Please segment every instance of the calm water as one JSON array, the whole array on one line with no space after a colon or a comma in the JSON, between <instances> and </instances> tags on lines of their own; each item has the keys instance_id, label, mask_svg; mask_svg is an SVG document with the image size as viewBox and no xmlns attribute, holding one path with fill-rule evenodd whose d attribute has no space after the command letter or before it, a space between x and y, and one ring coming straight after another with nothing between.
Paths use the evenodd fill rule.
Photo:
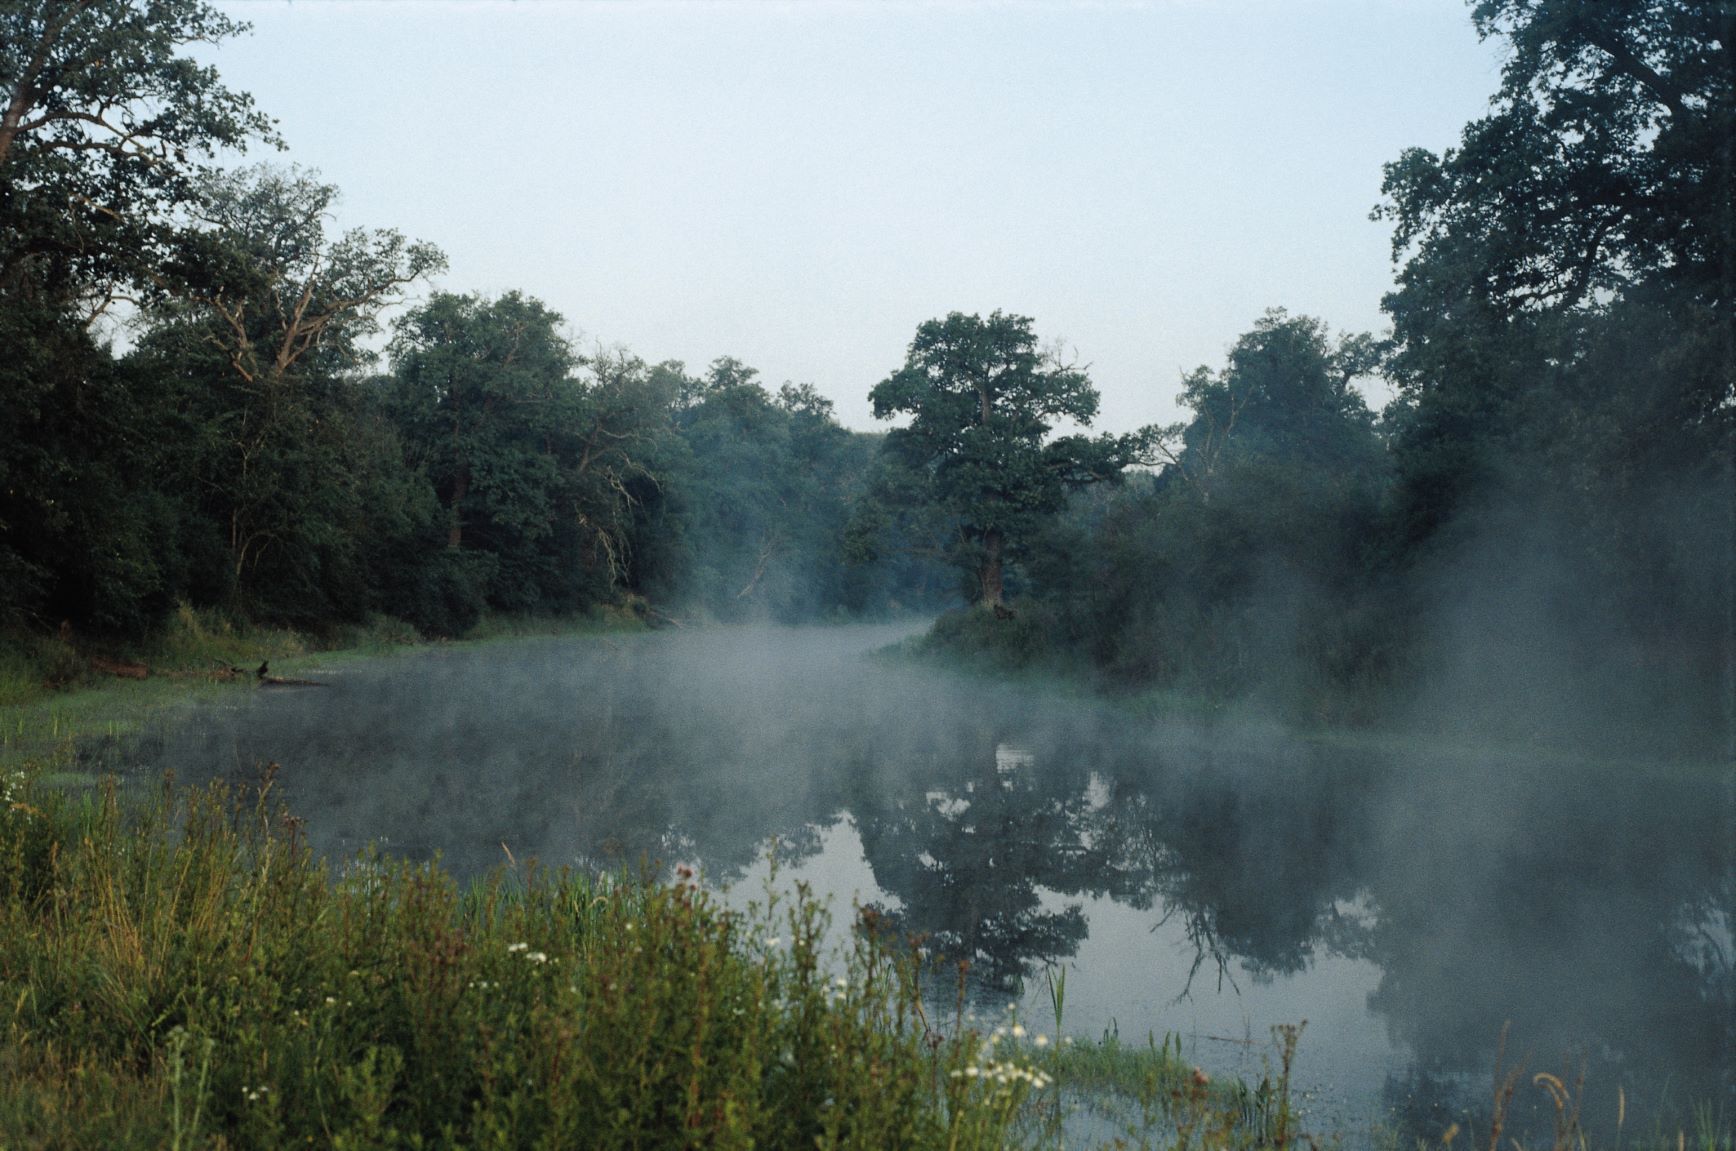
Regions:
<instances>
[{"instance_id":1,"label":"calm water","mask_svg":"<svg viewBox=\"0 0 1736 1151\"><path fill-rule=\"evenodd\" d=\"M846 919L852 902L873 903L973 965L979 1010L1018 1005L1027 1022L1051 1025L1045 966L1067 967L1067 1031L1136 1039L1173 1032L1207 1068L1257 1072L1270 1055L1272 1026L1307 1020L1298 1071L1316 1125L1430 1135L1487 1107L1498 1039L1531 1070L1587 1070L1587 1116L1607 1121L1625 1089L1631 1131L1661 1113L1672 1123L1698 1098L1730 1103L1736 991L1732 976L1732 830L1724 785L1713 773L1630 765L1589 766L1459 749L1357 749L1248 727L1208 736L1133 720L1103 705L1032 689L980 683L869 658L898 628L680 633L520 643L383 660L330 673L327 689L269 690L176 724L133 756L140 770L174 766L181 778L253 775L274 760L285 796L323 850L345 855L371 842L472 875L513 856L593 866L690 863L739 902L759 896L774 852L781 882L808 881Z\"/></svg>"}]
</instances>

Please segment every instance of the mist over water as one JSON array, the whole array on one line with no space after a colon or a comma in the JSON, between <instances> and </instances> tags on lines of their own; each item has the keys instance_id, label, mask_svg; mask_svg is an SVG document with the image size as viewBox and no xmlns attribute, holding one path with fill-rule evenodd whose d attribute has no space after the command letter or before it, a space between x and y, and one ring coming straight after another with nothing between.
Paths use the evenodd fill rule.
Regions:
<instances>
[{"instance_id":1,"label":"mist over water","mask_svg":"<svg viewBox=\"0 0 1736 1151\"><path fill-rule=\"evenodd\" d=\"M872 903L938 951L972 960L972 994L982 1011L1017 1003L1028 1023L1050 1025L1045 964L1068 967L1066 1028L1075 1034L1182 1035L1185 1051L1209 1068L1259 1073L1272 1025L1308 1020L1298 1070L1316 1120L1430 1136L1487 1104L1503 1025L1508 1060L1560 1074L1586 1068L1588 1122L1608 1124L1624 1089L1630 1124L1683 1120L1694 1100L1730 1101L1734 891L1718 773L1627 758L1600 764L1478 749L1473 742L1303 739L1254 724L1205 732L1135 718L1113 705L1040 687L973 680L870 655L912 628L729 629L519 642L383 659L330 672L327 689L269 691L180 720L140 746L131 762L138 770L251 779L275 761L283 797L320 850L341 859L371 843L472 877L512 857L606 869L693 864L736 903L757 896L775 852L781 882L810 881L843 923L855 902Z\"/></svg>"}]
</instances>

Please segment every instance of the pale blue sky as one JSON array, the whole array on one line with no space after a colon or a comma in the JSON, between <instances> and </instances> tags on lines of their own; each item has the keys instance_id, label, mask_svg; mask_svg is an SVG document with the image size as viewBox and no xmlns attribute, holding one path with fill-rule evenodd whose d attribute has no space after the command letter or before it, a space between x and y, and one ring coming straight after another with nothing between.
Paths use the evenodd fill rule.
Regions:
<instances>
[{"instance_id":1,"label":"pale blue sky","mask_svg":"<svg viewBox=\"0 0 1736 1151\"><path fill-rule=\"evenodd\" d=\"M1270 305L1318 316L1340 331L1380 328L1379 297L1391 283L1388 228L1368 221L1385 163L1410 144L1442 149L1484 108L1499 79L1497 48L1479 44L1460 0L1175 0L1145 4L616 4L261 0L223 4L256 30L211 55L226 78L279 120L293 159L344 189L341 223L392 227L443 246L452 264L437 286L454 291L526 290L558 309L581 337L698 368L726 353L760 369L767 384L807 380L834 399L846 425L873 427L865 393L899 363L918 323L953 310L1021 312L1075 349L1103 393L1102 429L1175 419L1179 373L1200 363L1220 365L1225 348Z\"/></svg>"}]
</instances>

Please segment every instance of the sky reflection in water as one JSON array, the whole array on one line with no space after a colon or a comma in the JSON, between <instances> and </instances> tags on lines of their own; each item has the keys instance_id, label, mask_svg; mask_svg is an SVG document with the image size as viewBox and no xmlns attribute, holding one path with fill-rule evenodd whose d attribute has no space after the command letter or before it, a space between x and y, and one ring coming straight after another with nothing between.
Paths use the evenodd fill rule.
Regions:
<instances>
[{"instance_id":1,"label":"sky reflection in water","mask_svg":"<svg viewBox=\"0 0 1736 1151\"><path fill-rule=\"evenodd\" d=\"M261 692L243 707L201 713L142 748L146 768L174 766L181 778L252 774L275 760L284 796L322 850L342 856L371 841L473 875L513 855L606 868L689 861L743 902L761 889L774 842L784 878L809 880L845 919L853 901L875 903L937 948L973 960L975 996L990 1011L1021 999L1027 1021L1050 1023L1044 964L1068 965L1067 1030L1094 1036L1113 1026L1129 1041L1173 1031L1205 1066L1259 1072L1273 1025L1308 1019L1299 1071L1324 1119L1435 1135L1466 1107L1486 1106L1498 1035L1534 1070L1588 1069L1587 1118L1607 1121L1623 1086L1632 1124L1699 1098L1730 1099L1732 1022L1730 833L1722 782L1694 770L1538 762L1513 754L1419 747L1353 749L1251 724L1207 734L1135 720L1103 704L1015 685L971 681L866 656L908 628L713 631L530 642L411 655L339 670L326 690Z\"/></svg>"}]
</instances>

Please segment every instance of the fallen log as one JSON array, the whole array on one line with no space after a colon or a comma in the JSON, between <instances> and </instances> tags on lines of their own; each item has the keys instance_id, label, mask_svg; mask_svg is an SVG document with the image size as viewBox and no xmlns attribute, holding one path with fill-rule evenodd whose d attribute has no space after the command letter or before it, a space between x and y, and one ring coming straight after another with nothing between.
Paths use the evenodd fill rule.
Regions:
<instances>
[{"instance_id":1,"label":"fallen log","mask_svg":"<svg viewBox=\"0 0 1736 1151\"><path fill-rule=\"evenodd\" d=\"M277 676L269 674L268 661L264 661L259 666L255 674L261 686L274 686L324 687L329 685L318 681Z\"/></svg>"},{"instance_id":2,"label":"fallen log","mask_svg":"<svg viewBox=\"0 0 1736 1151\"><path fill-rule=\"evenodd\" d=\"M268 687L325 687L330 686L323 682L304 679L282 677L271 675L260 677L260 685Z\"/></svg>"},{"instance_id":3,"label":"fallen log","mask_svg":"<svg viewBox=\"0 0 1736 1151\"><path fill-rule=\"evenodd\" d=\"M148 678L150 673L148 667L142 664L121 662L92 655L88 661L94 671L122 678L141 680Z\"/></svg>"},{"instance_id":4,"label":"fallen log","mask_svg":"<svg viewBox=\"0 0 1736 1151\"><path fill-rule=\"evenodd\" d=\"M670 627L681 628L685 626L682 620L654 608L647 607L642 616L648 626L655 628Z\"/></svg>"}]
</instances>

